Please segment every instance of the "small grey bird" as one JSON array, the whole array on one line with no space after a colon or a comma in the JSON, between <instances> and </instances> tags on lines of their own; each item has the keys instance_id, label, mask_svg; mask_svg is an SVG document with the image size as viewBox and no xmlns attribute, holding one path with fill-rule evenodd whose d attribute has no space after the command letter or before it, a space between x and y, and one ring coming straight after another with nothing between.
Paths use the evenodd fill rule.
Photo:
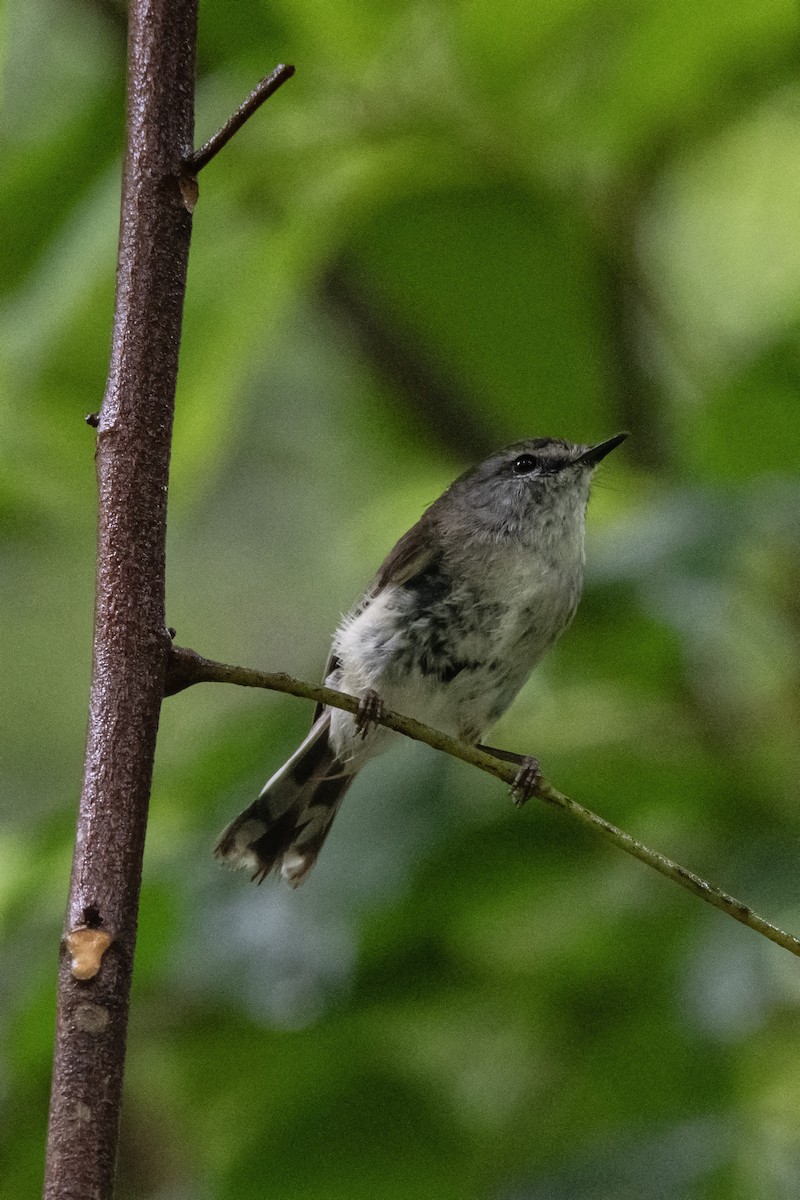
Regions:
<instances>
[{"instance_id":1,"label":"small grey bird","mask_svg":"<svg viewBox=\"0 0 800 1200\"><path fill-rule=\"evenodd\" d=\"M246 867L260 883L273 868L293 887L302 882L313 867L345 793L365 761L386 749L396 735L374 724L382 703L473 745L506 710L537 663L571 623L582 590L585 515L594 468L628 435L621 433L590 448L554 438L537 438L509 445L458 478L395 545L364 595L336 630L324 683L362 699L358 715L318 706L310 733L290 758L267 783L257 799L225 829L214 852L231 865ZM538 760L482 746L495 756L521 765L513 790L519 803L528 798L538 779Z\"/></svg>"}]
</instances>

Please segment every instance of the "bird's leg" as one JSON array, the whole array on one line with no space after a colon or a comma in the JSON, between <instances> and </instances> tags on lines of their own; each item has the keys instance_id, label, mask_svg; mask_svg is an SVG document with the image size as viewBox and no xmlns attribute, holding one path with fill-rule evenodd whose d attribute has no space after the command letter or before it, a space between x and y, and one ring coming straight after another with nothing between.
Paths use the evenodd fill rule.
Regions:
<instances>
[{"instance_id":1,"label":"bird's leg","mask_svg":"<svg viewBox=\"0 0 800 1200\"><path fill-rule=\"evenodd\" d=\"M383 714L384 706L382 699L373 689L369 689L360 697L358 710L355 716L356 733L365 739L371 728L377 724Z\"/></svg>"},{"instance_id":2,"label":"bird's leg","mask_svg":"<svg viewBox=\"0 0 800 1200\"><path fill-rule=\"evenodd\" d=\"M540 783L542 778L539 760L533 756L522 755L518 753L479 744L475 747L502 761L518 765L519 769L512 785L511 792L515 804L519 807L525 804L535 792Z\"/></svg>"}]
</instances>

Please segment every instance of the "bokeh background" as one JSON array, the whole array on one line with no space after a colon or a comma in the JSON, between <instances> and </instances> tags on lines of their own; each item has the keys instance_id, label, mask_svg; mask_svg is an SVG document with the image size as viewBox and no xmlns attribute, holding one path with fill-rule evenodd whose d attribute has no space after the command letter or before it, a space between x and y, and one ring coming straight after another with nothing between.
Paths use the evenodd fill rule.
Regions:
<instances>
[{"instance_id":1,"label":"bokeh background","mask_svg":"<svg viewBox=\"0 0 800 1200\"><path fill-rule=\"evenodd\" d=\"M202 175L189 276L171 488L168 612L180 642L222 659L320 677L331 632L396 537L463 467L505 442L544 432L591 442L628 427L634 436L605 466L590 508L586 594L574 626L497 729L496 743L537 753L559 787L799 931L800 365L800 97L797 8L786 0L358 0L203 0L199 46L198 143L209 135L276 61L296 62L299 72ZM303 735L309 706L273 695L206 686L167 701L163 715L145 865L122 1136L119 1196L152 1200L355 1200L748 1200L797 1196L800 1185L800 966L789 956L535 802L518 813L501 786L422 747L403 744L359 778L307 887L296 893L219 870L210 855L216 834ZM0 176L2 423L0 963L0 1191L19 1198L39 1195L52 1042L55 970L80 782L90 661L95 510L92 434L82 417L100 406L109 349L124 103L124 7L109 0L33 0L7 9L2 23L5 145Z\"/></svg>"}]
</instances>

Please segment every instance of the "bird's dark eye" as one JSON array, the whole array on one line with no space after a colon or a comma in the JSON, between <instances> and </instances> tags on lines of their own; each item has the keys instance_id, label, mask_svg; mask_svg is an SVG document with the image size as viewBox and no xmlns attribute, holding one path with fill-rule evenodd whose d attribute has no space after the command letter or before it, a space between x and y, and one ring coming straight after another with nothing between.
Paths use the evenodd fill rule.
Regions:
<instances>
[{"instance_id":1,"label":"bird's dark eye","mask_svg":"<svg viewBox=\"0 0 800 1200\"><path fill-rule=\"evenodd\" d=\"M539 460L531 454L523 454L516 458L513 464L513 472L517 475L521 475L530 474L540 466Z\"/></svg>"}]
</instances>

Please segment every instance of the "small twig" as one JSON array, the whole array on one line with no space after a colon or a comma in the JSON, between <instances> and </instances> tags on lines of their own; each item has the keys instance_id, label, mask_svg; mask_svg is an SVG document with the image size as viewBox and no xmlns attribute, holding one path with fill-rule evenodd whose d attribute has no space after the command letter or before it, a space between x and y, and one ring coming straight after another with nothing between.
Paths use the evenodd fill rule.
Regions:
<instances>
[{"instance_id":1,"label":"small twig","mask_svg":"<svg viewBox=\"0 0 800 1200\"><path fill-rule=\"evenodd\" d=\"M563 810L579 822L612 842L619 848L710 904L794 954L800 957L800 940L764 919L745 904L659 852L648 847L635 838L542 780L533 792L538 798ZM300 681L284 673L268 673L209 660L186 648L173 647L170 655L165 694L171 695L199 682L220 682L281 692L356 713L360 704L357 698L329 688ZM509 765L478 749L431 728L413 719L385 709L378 718L378 723L487 772L511 786L518 772L518 764Z\"/></svg>"},{"instance_id":2,"label":"small twig","mask_svg":"<svg viewBox=\"0 0 800 1200\"><path fill-rule=\"evenodd\" d=\"M242 126L273 93L296 72L294 66L279 64L267 78L262 79L250 95L219 130L201 147L194 152L184 164L188 172L195 175L212 160Z\"/></svg>"}]
</instances>

